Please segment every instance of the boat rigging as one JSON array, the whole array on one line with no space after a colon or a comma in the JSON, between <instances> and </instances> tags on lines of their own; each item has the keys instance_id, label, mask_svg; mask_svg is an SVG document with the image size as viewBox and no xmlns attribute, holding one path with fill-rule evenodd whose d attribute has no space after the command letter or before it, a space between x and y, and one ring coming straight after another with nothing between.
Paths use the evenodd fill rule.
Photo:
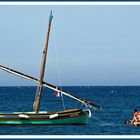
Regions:
<instances>
[{"instance_id":1,"label":"boat rigging","mask_svg":"<svg viewBox=\"0 0 140 140\"><path fill-rule=\"evenodd\" d=\"M68 110L61 111L57 112L41 112L40 109L40 104L42 91L42 87L44 86L55 91L59 92L64 95L80 102L86 106L88 108L95 109L93 110L100 109L101 107L91 102L84 99L78 97L68 92L66 92L54 85L46 82L44 80L45 67L46 63L47 53L48 46L52 20L53 19L52 10L49 17L48 29L45 47L43 51L42 61L40 71L40 76L38 79L23 73L17 71L13 69L0 65L0 69L12 74L35 82L38 84L36 92L35 99L33 105L34 112L15 112L6 114L2 113L0 113L0 124L87 124L88 120L91 115L91 113L89 109L84 110L84 109L79 108Z\"/></svg>"}]
</instances>

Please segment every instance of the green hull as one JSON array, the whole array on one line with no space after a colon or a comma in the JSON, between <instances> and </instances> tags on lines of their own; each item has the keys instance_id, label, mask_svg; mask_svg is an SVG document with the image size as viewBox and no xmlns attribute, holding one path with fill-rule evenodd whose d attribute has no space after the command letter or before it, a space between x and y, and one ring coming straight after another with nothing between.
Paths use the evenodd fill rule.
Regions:
<instances>
[{"instance_id":1,"label":"green hull","mask_svg":"<svg viewBox=\"0 0 140 140\"><path fill-rule=\"evenodd\" d=\"M49 125L54 125L52 124L56 125L61 124L59 125L64 124L87 124L88 120L88 116L86 115L81 116L72 118L57 119L53 120L49 119L51 120L11 120L13 119L9 120L2 120L1 119L0 124L42 124L40 125L44 124Z\"/></svg>"},{"instance_id":2,"label":"green hull","mask_svg":"<svg viewBox=\"0 0 140 140\"><path fill-rule=\"evenodd\" d=\"M55 125L72 124L86 124L88 123L89 115L87 111L83 111L79 109L75 109L77 110L69 110L62 112L46 113L40 113L36 114L30 113L21 113L5 114L0 114L0 124L13 124L20 125L24 124L43 125ZM28 115L29 118L27 118L19 117L20 114L23 114ZM57 114L57 116L55 117L50 118L51 114L52 116L53 114Z\"/></svg>"}]
</instances>

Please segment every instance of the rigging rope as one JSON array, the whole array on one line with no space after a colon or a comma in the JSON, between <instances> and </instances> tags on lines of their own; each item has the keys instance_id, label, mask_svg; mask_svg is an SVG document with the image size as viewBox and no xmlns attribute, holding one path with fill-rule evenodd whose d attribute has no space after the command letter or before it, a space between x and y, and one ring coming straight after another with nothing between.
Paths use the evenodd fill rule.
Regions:
<instances>
[{"instance_id":1,"label":"rigging rope","mask_svg":"<svg viewBox=\"0 0 140 140\"><path fill-rule=\"evenodd\" d=\"M60 70L58 57L58 53L56 45L55 34L56 36L55 32L55 28L53 28L54 35L53 33L54 42L53 40L54 43L53 48L54 46L55 56L56 65L57 69L56 67L57 71L58 78L59 86L60 90L62 90L62 86L61 79ZM61 97L63 110L65 110L65 106L64 101L63 94L60 94Z\"/></svg>"},{"instance_id":2,"label":"rigging rope","mask_svg":"<svg viewBox=\"0 0 140 140\"><path fill-rule=\"evenodd\" d=\"M101 111L102 107L91 102L87 100L80 98L76 96L71 93L63 91L57 89L57 87L49 83L43 81L43 86L44 86L55 91L60 92L62 93L60 94L62 94L73 99L78 101L82 103L86 106L93 109L94 110L100 109ZM13 69L0 65L0 69L5 71L7 72L23 78L33 81L37 83L40 81L38 79L23 73L17 71Z\"/></svg>"}]
</instances>

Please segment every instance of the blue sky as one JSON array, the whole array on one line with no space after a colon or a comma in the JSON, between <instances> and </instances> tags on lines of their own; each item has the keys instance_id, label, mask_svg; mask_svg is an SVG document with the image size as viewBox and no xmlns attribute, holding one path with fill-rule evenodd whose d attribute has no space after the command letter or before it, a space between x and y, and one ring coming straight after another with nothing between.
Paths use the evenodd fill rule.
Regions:
<instances>
[{"instance_id":1,"label":"blue sky","mask_svg":"<svg viewBox=\"0 0 140 140\"><path fill-rule=\"evenodd\" d=\"M71 86L88 85L92 86L101 85L140 85L140 18L140 6L116 6L97 5L83 6L44 6L1 6L0 7L0 64L17 70L35 77L39 77L40 63L41 63L42 53L45 44L48 21L50 10L53 10L54 19L53 19L49 45L47 63L45 75L45 81L47 81L58 85L58 76L57 72L60 71L61 83L63 85L73 85ZM29 81L11 75L0 70L0 86L27 85L37 85ZM57 59L58 63L55 63Z\"/></svg>"}]
</instances>

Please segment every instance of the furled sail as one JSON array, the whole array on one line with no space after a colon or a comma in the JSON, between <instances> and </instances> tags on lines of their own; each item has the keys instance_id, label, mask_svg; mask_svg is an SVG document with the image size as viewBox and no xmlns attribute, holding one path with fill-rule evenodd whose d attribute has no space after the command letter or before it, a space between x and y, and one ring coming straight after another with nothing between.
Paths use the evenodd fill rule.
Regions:
<instances>
[{"instance_id":1,"label":"furled sail","mask_svg":"<svg viewBox=\"0 0 140 140\"><path fill-rule=\"evenodd\" d=\"M95 110L98 109L102 108L101 107L95 104L93 104L93 103L81 98L77 97L76 96L72 94L58 89L57 86L55 86L49 83L43 81L43 86L44 86L55 91L61 92L61 94L62 94L73 99L78 101L82 103L86 106ZM0 65L0 69L1 69L7 72L18 76L24 78L35 82L38 83L39 81L38 79L23 73L17 71L4 66Z\"/></svg>"}]
</instances>

